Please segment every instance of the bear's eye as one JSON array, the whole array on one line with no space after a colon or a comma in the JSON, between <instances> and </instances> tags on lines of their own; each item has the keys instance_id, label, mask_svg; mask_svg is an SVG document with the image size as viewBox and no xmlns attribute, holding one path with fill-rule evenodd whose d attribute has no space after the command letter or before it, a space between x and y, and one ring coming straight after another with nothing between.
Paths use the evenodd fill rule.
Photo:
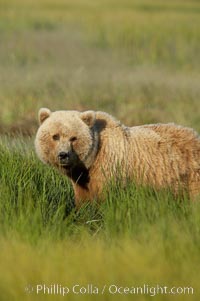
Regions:
<instances>
[{"instance_id":1,"label":"bear's eye","mask_svg":"<svg viewBox=\"0 0 200 301\"><path fill-rule=\"evenodd\" d=\"M60 135L58 134L56 134L52 136L53 140L58 141L60 139Z\"/></svg>"},{"instance_id":2,"label":"bear's eye","mask_svg":"<svg viewBox=\"0 0 200 301\"><path fill-rule=\"evenodd\" d=\"M72 142L74 142L78 139L76 138L78 137L74 136L69 139L71 143Z\"/></svg>"}]
</instances>

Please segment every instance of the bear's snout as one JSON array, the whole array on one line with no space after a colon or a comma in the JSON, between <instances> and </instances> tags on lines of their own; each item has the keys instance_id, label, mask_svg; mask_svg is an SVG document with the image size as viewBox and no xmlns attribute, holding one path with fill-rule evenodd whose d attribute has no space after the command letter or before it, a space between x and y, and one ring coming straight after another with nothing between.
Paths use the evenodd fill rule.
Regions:
<instances>
[{"instance_id":1,"label":"bear's snout","mask_svg":"<svg viewBox=\"0 0 200 301\"><path fill-rule=\"evenodd\" d=\"M62 151L58 153L58 159L60 163L60 164L64 164L65 165L69 164L69 161L71 156L69 151L67 152Z\"/></svg>"}]
</instances>

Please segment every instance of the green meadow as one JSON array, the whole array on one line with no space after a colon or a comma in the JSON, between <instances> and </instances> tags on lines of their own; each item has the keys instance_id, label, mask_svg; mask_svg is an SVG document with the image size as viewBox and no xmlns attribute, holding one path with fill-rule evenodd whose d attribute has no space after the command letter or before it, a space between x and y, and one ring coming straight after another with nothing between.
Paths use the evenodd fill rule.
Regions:
<instances>
[{"instance_id":1,"label":"green meadow","mask_svg":"<svg viewBox=\"0 0 200 301\"><path fill-rule=\"evenodd\" d=\"M106 201L101 204L86 204L78 211L74 208L73 191L69 181L53 169L39 162L34 151L34 138L37 128L37 113L40 106L52 109L102 110L112 114L127 125L137 125L146 123L173 122L191 127L200 132L200 0L170 0L166 2L159 0L11 0L0 0L0 208L0 301L51 300L89 301L139 300L200 300L200 204L191 202L185 197L175 199L170 191L155 191L150 188L138 187L129 182L125 190L119 185L112 185L107 193Z\"/></svg>"}]
</instances>

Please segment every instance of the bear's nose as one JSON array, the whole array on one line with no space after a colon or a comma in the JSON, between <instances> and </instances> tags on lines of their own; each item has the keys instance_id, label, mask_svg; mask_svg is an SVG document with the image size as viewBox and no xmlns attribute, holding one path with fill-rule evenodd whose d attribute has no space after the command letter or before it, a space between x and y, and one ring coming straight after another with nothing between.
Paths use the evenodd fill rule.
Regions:
<instances>
[{"instance_id":1,"label":"bear's nose","mask_svg":"<svg viewBox=\"0 0 200 301\"><path fill-rule=\"evenodd\" d=\"M59 153L58 156L58 157L60 160L69 159L70 155L70 153L68 152L63 152L63 151Z\"/></svg>"}]
</instances>

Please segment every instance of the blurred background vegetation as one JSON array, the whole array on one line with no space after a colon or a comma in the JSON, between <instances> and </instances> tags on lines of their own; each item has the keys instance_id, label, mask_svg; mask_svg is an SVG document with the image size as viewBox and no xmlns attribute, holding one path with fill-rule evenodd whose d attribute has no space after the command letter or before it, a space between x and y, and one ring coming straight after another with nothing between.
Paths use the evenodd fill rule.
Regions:
<instances>
[{"instance_id":1,"label":"blurred background vegetation","mask_svg":"<svg viewBox=\"0 0 200 301\"><path fill-rule=\"evenodd\" d=\"M49 106L52 110L63 109L76 109L81 110L90 109L106 111L114 115L128 125L171 121L193 127L200 132L200 108L199 104L200 92L200 2L196 0L170 0L166 2L159 0L48 0L0 0L0 101L1 105L0 116L0 124L2 131L14 131L19 130L33 133L36 128L37 111L42 106Z\"/></svg>"}]
</instances>

